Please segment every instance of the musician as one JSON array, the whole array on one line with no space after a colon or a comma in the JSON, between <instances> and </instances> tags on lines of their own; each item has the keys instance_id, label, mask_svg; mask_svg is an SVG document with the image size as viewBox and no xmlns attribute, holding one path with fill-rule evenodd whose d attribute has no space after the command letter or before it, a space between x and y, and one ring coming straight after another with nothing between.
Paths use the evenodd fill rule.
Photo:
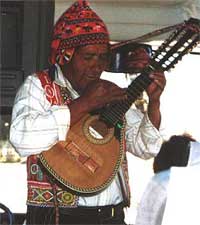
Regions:
<instances>
[{"instance_id":1,"label":"musician","mask_svg":"<svg viewBox=\"0 0 200 225\"><path fill-rule=\"evenodd\" d=\"M168 193L168 188L171 174L171 168L176 167L188 167L196 165L199 165L200 159L200 146L199 142L195 141L191 136L187 135L172 135L169 140L164 142L159 152L155 158L154 157L153 168L155 175L151 179L148 184L143 194L139 205L137 214L136 219L136 225L161 225L163 220L163 216L165 211ZM192 206L189 204L190 210Z\"/></svg>"},{"instance_id":2,"label":"musician","mask_svg":"<svg viewBox=\"0 0 200 225\"><path fill-rule=\"evenodd\" d=\"M126 155L119 169L119 173L108 186L99 192L86 195L72 191L50 177L48 173L41 164L37 154L47 151L60 140L65 140L71 128L85 115L108 104L127 99L126 91L113 83L100 79L101 73L108 67L110 46L109 41L109 34L105 24L102 20L90 7L87 1L82 0L74 3L70 8L66 10L55 25L51 45L51 53L49 59L51 66L46 70L35 73L27 77L24 83L17 93L13 110L10 134L10 141L22 157L27 155L27 180L28 184L27 209L27 224L125 224L123 208L129 206L130 196L128 182L128 176ZM166 81L162 72L155 72L149 76L154 80L147 90L149 100L148 113L144 114L137 110L131 109L126 113L126 125L125 130L126 150L139 157L145 159L155 156L159 150L162 142L162 137L159 130L161 121L160 108L160 96L165 86ZM142 49L139 55L132 57L139 67L147 65L149 61L149 55ZM74 171L71 171L72 177Z\"/></svg>"}]
</instances>

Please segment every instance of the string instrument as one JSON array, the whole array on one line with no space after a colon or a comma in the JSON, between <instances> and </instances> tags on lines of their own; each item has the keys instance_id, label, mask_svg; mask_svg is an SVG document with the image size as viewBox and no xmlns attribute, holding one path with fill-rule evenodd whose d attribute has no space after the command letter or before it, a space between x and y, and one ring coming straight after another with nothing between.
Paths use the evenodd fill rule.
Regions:
<instances>
[{"instance_id":1,"label":"string instrument","mask_svg":"<svg viewBox=\"0 0 200 225\"><path fill-rule=\"evenodd\" d=\"M66 140L57 142L52 148L47 151L43 151L39 156L41 162L48 171L55 179L68 188L81 194L92 193L100 191L107 187L112 181L117 173L124 156L124 119L123 121L124 115L141 93L151 84L152 80L149 76L150 73L157 70L167 71L174 67L177 62L181 60L183 56L191 51L200 41L200 20L194 18L190 18L179 26L177 28L163 43L153 54L149 65L143 69L140 75L131 83L127 89L127 99L111 105L102 109L98 114L89 114L84 117L72 127L69 129ZM121 44L117 47L121 48L121 47L131 43L130 41Z\"/></svg>"}]
</instances>

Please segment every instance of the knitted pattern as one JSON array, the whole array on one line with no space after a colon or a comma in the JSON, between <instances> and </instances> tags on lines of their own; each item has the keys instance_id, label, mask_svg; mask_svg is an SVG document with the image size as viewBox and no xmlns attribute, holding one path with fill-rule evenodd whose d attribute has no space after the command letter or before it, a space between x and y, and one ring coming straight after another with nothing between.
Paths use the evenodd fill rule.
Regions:
<instances>
[{"instance_id":1,"label":"knitted pattern","mask_svg":"<svg viewBox=\"0 0 200 225\"><path fill-rule=\"evenodd\" d=\"M89 3L85 0L80 0L75 3L63 13L57 22L54 27L53 33L53 37L51 45L51 54L49 60L51 64L56 64L62 65L66 62L69 62L73 54L75 48L81 46L92 44L109 44L109 36L108 31L105 24L99 16L90 8Z\"/></svg>"}]
</instances>

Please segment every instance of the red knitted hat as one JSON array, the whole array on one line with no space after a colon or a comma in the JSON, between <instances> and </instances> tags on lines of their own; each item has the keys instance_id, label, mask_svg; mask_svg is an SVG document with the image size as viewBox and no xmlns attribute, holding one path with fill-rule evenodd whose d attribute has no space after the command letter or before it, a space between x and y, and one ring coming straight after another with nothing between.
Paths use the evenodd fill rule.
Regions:
<instances>
[{"instance_id":1,"label":"red knitted hat","mask_svg":"<svg viewBox=\"0 0 200 225\"><path fill-rule=\"evenodd\" d=\"M53 64L58 63L56 64L62 65L70 60L76 47L82 46L90 44L109 44L109 34L105 24L99 16L89 7L89 3L85 0L80 0L75 2L72 6L65 11L56 23L54 27L53 33L53 37L51 45L50 63Z\"/></svg>"}]
</instances>

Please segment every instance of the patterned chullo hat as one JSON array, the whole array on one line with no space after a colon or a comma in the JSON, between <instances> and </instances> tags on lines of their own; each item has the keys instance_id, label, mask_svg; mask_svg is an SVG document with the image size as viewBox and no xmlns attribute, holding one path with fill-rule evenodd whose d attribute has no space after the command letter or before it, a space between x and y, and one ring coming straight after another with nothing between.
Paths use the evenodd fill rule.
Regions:
<instances>
[{"instance_id":1,"label":"patterned chullo hat","mask_svg":"<svg viewBox=\"0 0 200 225\"><path fill-rule=\"evenodd\" d=\"M51 51L49 60L52 65L57 64L62 65L65 63L69 62L73 54L75 48L81 46L92 44L105 44L109 43L109 34L105 24L99 16L89 7L89 3L85 0L80 0L75 2L72 6L65 11L56 23L54 27L53 34L53 38L51 44Z\"/></svg>"}]
</instances>

